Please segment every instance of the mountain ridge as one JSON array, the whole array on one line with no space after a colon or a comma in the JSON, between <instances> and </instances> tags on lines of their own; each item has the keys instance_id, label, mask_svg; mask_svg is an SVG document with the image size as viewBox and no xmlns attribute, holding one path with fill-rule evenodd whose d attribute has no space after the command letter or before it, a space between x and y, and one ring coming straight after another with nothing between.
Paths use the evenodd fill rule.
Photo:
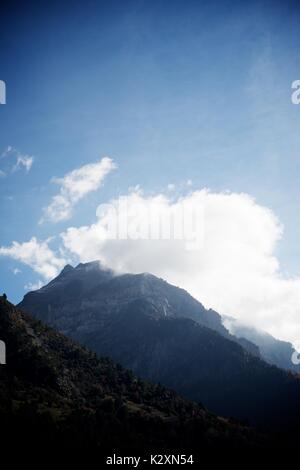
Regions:
<instances>
[{"instance_id":1,"label":"mountain ridge","mask_svg":"<svg viewBox=\"0 0 300 470\"><path fill-rule=\"evenodd\" d=\"M282 427L295 422L299 408L295 395L300 392L298 379L291 374L266 363L242 345L221 325L221 316L213 311L208 311L186 292L152 275L110 274L103 279L103 271L99 268L101 281L97 282L97 270L85 269L85 265L81 265L77 272L68 279L66 275L61 286L61 276L55 289L55 280L51 282L51 289L47 286L39 291L25 295L20 306L79 342L86 345L101 355L109 356L145 379L160 382L191 399L203 402L205 406L219 414L248 420L254 425ZM78 283L78 271L88 278ZM92 271L92 285L87 282Z\"/></svg>"}]
</instances>

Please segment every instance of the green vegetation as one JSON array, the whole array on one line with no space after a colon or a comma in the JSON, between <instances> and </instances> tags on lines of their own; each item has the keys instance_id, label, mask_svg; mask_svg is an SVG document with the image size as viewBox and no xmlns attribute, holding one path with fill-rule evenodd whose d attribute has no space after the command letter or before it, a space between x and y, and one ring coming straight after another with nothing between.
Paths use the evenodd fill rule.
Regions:
<instances>
[{"instance_id":1,"label":"green vegetation","mask_svg":"<svg viewBox=\"0 0 300 470\"><path fill-rule=\"evenodd\" d=\"M5 433L3 446L20 446L56 449L90 450L105 454L111 449L137 449L141 452L160 449L166 450L179 450L219 448L258 447L264 442L253 430L220 418L209 413L200 406L184 399L160 385L153 385L137 378L134 374L107 358L101 358L23 313L2 298L0 302L0 335L7 343L7 366L0 369L0 421Z\"/></svg>"}]
</instances>

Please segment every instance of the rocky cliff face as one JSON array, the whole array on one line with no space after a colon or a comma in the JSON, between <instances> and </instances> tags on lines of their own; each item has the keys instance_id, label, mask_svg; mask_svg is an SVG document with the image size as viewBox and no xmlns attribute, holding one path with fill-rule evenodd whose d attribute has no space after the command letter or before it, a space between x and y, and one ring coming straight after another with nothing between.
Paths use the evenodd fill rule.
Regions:
<instances>
[{"instance_id":1,"label":"rocky cliff face","mask_svg":"<svg viewBox=\"0 0 300 470\"><path fill-rule=\"evenodd\" d=\"M111 271L103 269L99 262L79 264L75 269L67 265L58 277L45 286L38 290L25 295L23 301L18 305L23 309L31 312L48 323L57 327L67 335L76 335L76 330L80 331L82 325L77 320L84 319L85 329L93 331L99 322L108 315L117 313L132 302L143 300L153 307L151 314L157 318L174 317L184 317L189 318L228 337L230 336L228 331L223 325L221 316L213 310L206 310L203 305L182 289L171 285L165 281L148 273L116 275Z\"/></svg>"},{"instance_id":2,"label":"rocky cliff face","mask_svg":"<svg viewBox=\"0 0 300 470\"><path fill-rule=\"evenodd\" d=\"M50 325L54 326L65 334L81 341L85 341L84 335L97 331L101 327L104 321L136 301L144 301L148 308L148 314L157 318L190 318L201 325L218 332L225 337L243 346L247 351L256 356L260 356L259 348L249 340L232 336L224 326L222 317L212 309L206 310L203 305L184 290L169 284L165 281L148 273L116 275L110 270L103 268L97 260L96 262L81 264L74 268L69 265L65 267L58 277L39 290L26 294L19 306L25 310L31 312Z\"/></svg>"}]
</instances>

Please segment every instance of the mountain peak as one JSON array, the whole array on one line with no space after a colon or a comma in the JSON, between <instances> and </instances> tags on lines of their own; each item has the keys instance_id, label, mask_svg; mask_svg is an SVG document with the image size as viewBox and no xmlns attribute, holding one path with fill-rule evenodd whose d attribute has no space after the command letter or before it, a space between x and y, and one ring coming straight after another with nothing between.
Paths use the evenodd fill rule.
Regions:
<instances>
[{"instance_id":1,"label":"mountain peak","mask_svg":"<svg viewBox=\"0 0 300 470\"><path fill-rule=\"evenodd\" d=\"M100 261L97 260L95 261L84 263L80 263L74 268L78 270L83 269L87 269L85 270L92 269L103 269Z\"/></svg>"},{"instance_id":2,"label":"mountain peak","mask_svg":"<svg viewBox=\"0 0 300 470\"><path fill-rule=\"evenodd\" d=\"M66 274L75 269L74 268L74 267L69 264L67 264L63 269L60 274Z\"/></svg>"},{"instance_id":3,"label":"mountain peak","mask_svg":"<svg viewBox=\"0 0 300 470\"><path fill-rule=\"evenodd\" d=\"M103 264L100 260L97 260L93 261L84 263L80 263L75 267L75 271L86 272L92 271L96 273L97 271L100 272L108 273L112 276L114 274L113 270L103 265Z\"/></svg>"}]
</instances>

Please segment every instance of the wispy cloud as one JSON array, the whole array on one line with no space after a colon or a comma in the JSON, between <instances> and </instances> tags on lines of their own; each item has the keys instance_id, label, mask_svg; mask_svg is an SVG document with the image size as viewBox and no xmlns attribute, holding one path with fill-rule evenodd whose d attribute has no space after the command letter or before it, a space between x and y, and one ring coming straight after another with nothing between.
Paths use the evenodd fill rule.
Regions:
<instances>
[{"instance_id":1,"label":"wispy cloud","mask_svg":"<svg viewBox=\"0 0 300 470\"><path fill-rule=\"evenodd\" d=\"M24 285L24 290L32 291L40 289L44 284L41 280L37 280L39 281L33 283L31 282L28 283Z\"/></svg>"},{"instance_id":2,"label":"wispy cloud","mask_svg":"<svg viewBox=\"0 0 300 470\"><path fill-rule=\"evenodd\" d=\"M16 275L21 273L21 270L18 268L15 268L11 271Z\"/></svg>"},{"instance_id":3,"label":"wispy cloud","mask_svg":"<svg viewBox=\"0 0 300 470\"><path fill-rule=\"evenodd\" d=\"M32 155L24 154L12 146L8 146L0 155L1 166L0 173L0 177L5 177L19 170L24 170L27 174L30 170L34 162L34 158Z\"/></svg>"},{"instance_id":4,"label":"wispy cloud","mask_svg":"<svg viewBox=\"0 0 300 470\"><path fill-rule=\"evenodd\" d=\"M24 168L27 173L31 168L33 164L34 159L32 156L24 155L19 155L17 159L17 161L12 170L12 172L14 172L20 169Z\"/></svg>"},{"instance_id":5,"label":"wispy cloud","mask_svg":"<svg viewBox=\"0 0 300 470\"><path fill-rule=\"evenodd\" d=\"M8 146L2 153L0 157L0 158L4 158L12 153L13 149L14 150L12 146Z\"/></svg>"},{"instance_id":6,"label":"wispy cloud","mask_svg":"<svg viewBox=\"0 0 300 470\"><path fill-rule=\"evenodd\" d=\"M51 203L42 210L44 214L39 223L50 221L55 223L70 219L73 213L74 206L85 196L89 193L96 190L101 186L106 175L116 168L116 164L108 156L95 163L87 164L68 173L62 178L58 178L51 180L60 187L59 193L53 197Z\"/></svg>"}]
</instances>

